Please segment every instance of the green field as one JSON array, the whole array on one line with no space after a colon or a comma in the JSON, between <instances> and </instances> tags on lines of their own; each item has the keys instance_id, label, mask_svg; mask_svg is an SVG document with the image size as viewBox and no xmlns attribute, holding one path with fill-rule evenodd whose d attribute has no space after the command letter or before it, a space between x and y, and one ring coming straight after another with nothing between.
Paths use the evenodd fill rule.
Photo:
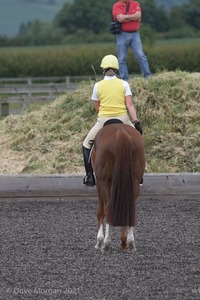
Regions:
<instances>
[{"instance_id":1,"label":"green field","mask_svg":"<svg viewBox=\"0 0 200 300\"><path fill-rule=\"evenodd\" d=\"M0 45L0 51L18 51L22 50L26 51L52 49L61 49L66 48L66 49L70 48L82 46L90 48L95 47L99 48L108 47L115 47L115 41L111 42L113 43L96 43L82 44L84 43L78 44L70 44L64 45L38 46L34 46L28 47L30 46L24 47L1 47ZM185 45L199 45L200 43L200 38L181 38L179 39L158 39L152 47L162 46L173 45Z\"/></svg>"},{"instance_id":2,"label":"green field","mask_svg":"<svg viewBox=\"0 0 200 300\"><path fill-rule=\"evenodd\" d=\"M174 45L185 45L192 44L199 45L200 43L200 38L182 38L178 39L178 38L176 39L161 39L156 41L155 45L157 46Z\"/></svg>"},{"instance_id":3,"label":"green field","mask_svg":"<svg viewBox=\"0 0 200 300\"><path fill-rule=\"evenodd\" d=\"M112 54L116 55L116 46L114 42L112 43L92 44L66 45L55 47L30 47L0 48L0 77L4 78L15 77L41 77L64 76L90 76L94 74L91 66L93 65L98 75L101 74L100 63L103 57L108 54ZM152 73L156 73L165 70L172 71L179 70L191 72L200 72L200 50L199 52L200 39L183 39L181 40L174 40L166 42L161 41L157 44L152 46L144 45L144 49L149 61ZM139 66L131 50L129 49L127 61L130 75L140 74Z\"/></svg>"}]
</instances>

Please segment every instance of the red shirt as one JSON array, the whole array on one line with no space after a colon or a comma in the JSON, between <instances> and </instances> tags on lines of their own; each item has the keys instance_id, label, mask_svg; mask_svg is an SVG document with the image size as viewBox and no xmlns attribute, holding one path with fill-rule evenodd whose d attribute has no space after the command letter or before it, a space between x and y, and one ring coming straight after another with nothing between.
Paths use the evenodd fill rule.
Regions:
<instances>
[{"instance_id":1,"label":"red shirt","mask_svg":"<svg viewBox=\"0 0 200 300\"><path fill-rule=\"evenodd\" d=\"M126 4L122 3L122 1L119 1L114 4L112 8L112 14L115 21L117 21L117 15L121 14L125 14L129 15L141 10L141 8L138 2L130 0L129 2L130 4L128 12L126 14ZM122 30L125 31L135 31L139 30L140 26L140 21L131 21L127 22L122 22Z\"/></svg>"}]
</instances>

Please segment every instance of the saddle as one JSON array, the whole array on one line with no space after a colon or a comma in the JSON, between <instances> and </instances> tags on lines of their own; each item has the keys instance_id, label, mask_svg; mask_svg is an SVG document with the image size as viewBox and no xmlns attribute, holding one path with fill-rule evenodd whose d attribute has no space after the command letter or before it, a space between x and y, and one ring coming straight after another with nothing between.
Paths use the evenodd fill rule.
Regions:
<instances>
[{"instance_id":1,"label":"saddle","mask_svg":"<svg viewBox=\"0 0 200 300\"><path fill-rule=\"evenodd\" d=\"M103 127L108 125L115 124L123 124L123 122L121 120L117 119L113 119L115 118L111 119L110 119L105 122L103 126ZM90 140L89 143L91 148L89 157L88 162L92 161L91 160L91 157L94 145L94 140Z\"/></svg>"},{"instance_id":2,"label":"saddle","mask_svg":"<svg viewBox=\"0 0 200 300\"><path fill-rule=\"evenodd\" d=\"M121 120L117 119L113 119L115 118L111 119L110 119L105 122L103 126L109 125L112 124L119 124L119 123L123 124L123 122Z\"/></svg>"}]
</instances>

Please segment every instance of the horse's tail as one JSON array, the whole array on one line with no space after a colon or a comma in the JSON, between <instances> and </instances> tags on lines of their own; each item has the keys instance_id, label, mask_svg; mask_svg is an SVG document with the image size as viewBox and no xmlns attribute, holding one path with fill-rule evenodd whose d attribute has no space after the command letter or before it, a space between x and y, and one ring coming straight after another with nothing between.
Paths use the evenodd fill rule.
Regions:
<instances>
[{"instance_id":1,"label":"horse's tail","mask_svg":"<svg viewBox=\"0 0 200 300\"><path fill-rule=\"evenodd\" d=\"M133 161L133 145L128 134L125 130L118 130L117 132L116 159L113 172L112 180L111 189L108 201L107 214L107 221L110 225L115 226L135 226L135 210L136 200L134 196L134 184Z\"/></svg>"}]
</instances>

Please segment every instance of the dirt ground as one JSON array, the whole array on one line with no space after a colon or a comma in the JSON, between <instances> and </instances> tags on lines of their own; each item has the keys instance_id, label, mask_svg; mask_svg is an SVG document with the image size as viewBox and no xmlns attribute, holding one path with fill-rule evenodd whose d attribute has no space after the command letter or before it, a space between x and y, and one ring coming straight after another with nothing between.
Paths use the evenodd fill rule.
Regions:
<instances>
[{"instance_id":1,"label":"dirt ground","mask_svg":"<svg viewBox=\"0 0 200 300\"><path fill-rule=\"evenodd\" d=\"M199 228L200 204L199 200L186 199L178 200L170 199L166 200L158 199L148 199L139 201L137 209L137 225L134 232L136 244L136 252L122 251L119 247L119 228L112 228L112 244L110 250L104 254L95 249L97 231L96 208L96 199L62 199L58 201L45 198L41 201L34 199L28 199L19 201L11 199L1 200L0 211L0 237L1 241L0 262L1 266L0 291L1 299L11 300L20 299L31 299L38 300L51 299L110 300L143 300L147 299L158 300L164 299L189 300L200 298L200 241Z\"/></svg>"}]
</instances>

